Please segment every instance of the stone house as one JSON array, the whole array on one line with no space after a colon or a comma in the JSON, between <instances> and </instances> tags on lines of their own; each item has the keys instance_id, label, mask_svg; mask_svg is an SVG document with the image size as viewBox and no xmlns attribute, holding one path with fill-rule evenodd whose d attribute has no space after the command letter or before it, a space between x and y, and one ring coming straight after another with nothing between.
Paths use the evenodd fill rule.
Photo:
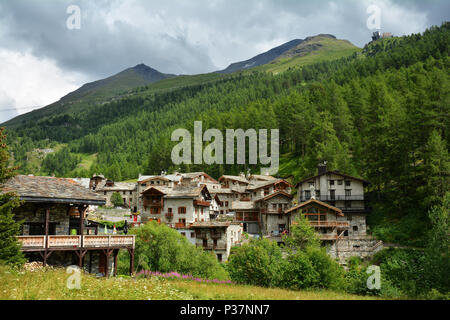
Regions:
<instances>
[{"instance_id":1,"label":"stone house","mask_svg":"<svg viewBox=\"0 0 450 320\"><path fill-rule=\"evenodd\" d=\"M117 274L117 256L120 249L127 249L131 257L130 271L133 272L134 266L134 247L135 241L134 236L99 236L96 227L90 227L86 216L87 207L92 206L100 206L105 204L104 198L80 185L71 179L47 177L19 176L9 179L2 187L2 193L12 193L25 203L14 211L15 219L23 221L21 234L18 239L22 244L22 250L29 260L43 260L44 265L49 264L68 266L75 264L89 272L101 273L107 276L111 274Z\"/></svg>"},{"instance_id":2,"label":"stone house","mask_svg":"<svg viewBox=\"0 0 450 320\"><path fill-rule=\"evenodd\" d=\"M336 171L328 171L325 164L319 165L318 175L304 179L297 183L297 195L298 203L306 202L311 199L313 191L315 193L314 198L339 209L343 212L346 218L350 223L350 227L346 233L346 236L366 235L366 217L372 211L368 204L368 200L365 196L365 189L370 183L363 179L355 177Z\"/></svg>"},{"instance_id":3,"label":"stone house","mask_svg":"<svg viewBox=\"0 0 450 320\"><path fill-rule=\"evenodd\" d=\"M137 212L137 187L136 183L119 182L115 182L111 180L105 180L96 185L95 192L104 198L106 202L106 206L111 207L114 205L111 201L111 198L114 193L119 193L121 196L126 207L130 208L133 212Z\"/></svg>"},{"instance_id":4,"label":"stone house","mask_svg":"<svg viewBox=\"0 0 450 320\"><path fill-rule=\"evenodd\" d=\"M338 259L341 264L346 264L348 258L355 256L362 258L371 256L383 248L383 243L368 235L365 232L365 228L360 229L365 233L359 232L357 235L349 235L352 223L342 210L326 203L315 199L310 200L285 211L287 217L289 222L289 228L293 223L297 216L303 213L319 234L321 242L327 247L327 252L334 258ZM288 229L287 234L291 231Z\"/></svg>"},{"instance_id":5,"label":"stone house","mask_svg":"<svg viewBox=\"0 0 450 320\"><path fill-rule=\"evenodd\" d=\"M190 186L178 185L173 188L151 186L142 192L140 202L140 209L144 220L155 220L176 229L181 233L185 235L190 235L190 224L197 222L206 222L210 221L210 209L212 197L205 185L197 186Z\"/></svg>"},{"instance_id":6,"label":"stone house","mask_svg":"<svg viewBox=\"0 0 450 320\"><path fill-rule=\"evenodd\" d=\"M284 214L286 210L291 209L293 196L291 194L284 191L278 191L256 201L257 207L259 208L261 215L261 220L260 222L262 235L276 241L281 242L281 235L288 231L290 220L289 222L288 216Z\"/></svg>"},{"instance_id":7,"label":"stone house","mask_svg":"<svg viewBox=\"0 0 450 320\"><path fill-rule=\"evenodd\" d=\"M241 244L243 232L242 226L238 223L232 222L196 222L191 225L191 230L193 230L195 234L195 245L202 248L206 251L210 251L215 254L219 262L227 262L232 247Z\"/></svg>"}]
</instances>

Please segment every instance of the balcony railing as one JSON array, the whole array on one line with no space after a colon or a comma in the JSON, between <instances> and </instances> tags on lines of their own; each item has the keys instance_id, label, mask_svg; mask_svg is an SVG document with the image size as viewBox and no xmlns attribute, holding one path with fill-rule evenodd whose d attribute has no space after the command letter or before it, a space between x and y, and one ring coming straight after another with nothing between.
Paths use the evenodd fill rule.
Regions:
<instances>
[{"instance_id":1,"label":"balcony railing","mask_svg":"<svg viewBox=\"0 0 450 320\"><path fill-rule=\"evenodd\" d=\"M203 248L205 250L226 250L226 246L224 245L211 245L205 246L201 245L197 245L197 247Z\"/></svg>"},{"instance_id":2,"label":"balcony railing","mask_svg":"<svg viewBox=\"0 0 450 320\"><path fill-rule=\"evenodd\" d=\"M365 199L364 195L351 195L353 196L337 195L333 196L327 195L323 195L317 196L316 194L316 200L325 201L364 201ZM311 197L307 197L303 195L302 196L300 200L302 203L311 199Z\"/></svg>"},{"instance_id":3,"label":"balcony railing","mask_svg":"<svg viewBox=\"0 0 450 320\"><path fill-rule=\"evenodd\" d=\"M17 237L18 241L22 244L22 249L27 251L49 249L66 249L111 248L135 248L135 236L115 235L109 236L107 235L101 236L86 235L82 236L78 235L58 236L50 235L52 236L21 236Z\"/></svg>"},{"instance_id":4,"label":"balcony railing","mask_svg":"<svg viewBox=\"0 0 450 320\"><path fill-rule=\"evenodd\" d=\"M194 205L197 206L210 207L211 203L207 201L198 200L194 200Z\"/></svg>"},{"instance_id":5,"label":"balcony railing","mask_svg":"<svg viewBox=\"0 0 450 320\"><path fill-rule=\"evenodd\" d=\"M328 227L335 228L333 227L342 228L349 228L350 226L349 222L345 222L329 221L309 221L310 225L314 227Z\"/></svg>"},{"instance_id":6,"label":"balcony railing","mask_svg":"<svg viewBox=\"0 0 450 320\"><path fill-rule=\"evenodd\" d=\"M284 210L282 209L261 209L261 213L264 214L283 214L284 212Z\"/></svg>"},{"instance_id":7,"label":"balcony railing","mask_svg":"<svg viewBox=\"0 0 450 320\"><path fill-rule=\"evenodd\" d=\"M168 220L172 220L174 216L173 213L166 213L165 216Z\"/></svg>"}]
</instances>

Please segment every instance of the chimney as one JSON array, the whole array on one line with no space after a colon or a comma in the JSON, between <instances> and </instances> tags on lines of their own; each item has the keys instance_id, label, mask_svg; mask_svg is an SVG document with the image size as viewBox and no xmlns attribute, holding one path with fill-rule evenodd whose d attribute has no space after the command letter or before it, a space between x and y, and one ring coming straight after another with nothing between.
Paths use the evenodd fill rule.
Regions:
<instances>
[{"instance_id":1,"label":"chimney","mask_svg":"<svg viewBox=\"0 0 450 320\"><path fill-rule=\"evenodd\" d=\"M324 163L320 163L318 166L318 174L321 175L327 172L327 165L325 161Z\"/></svg>"}]
</instances>

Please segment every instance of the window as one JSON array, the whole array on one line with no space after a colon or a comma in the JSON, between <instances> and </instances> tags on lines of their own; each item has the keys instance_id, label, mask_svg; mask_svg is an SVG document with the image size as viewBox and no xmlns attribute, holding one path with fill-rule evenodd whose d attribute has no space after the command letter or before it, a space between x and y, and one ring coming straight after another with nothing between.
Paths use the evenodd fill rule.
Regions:
<instances>
[{"instance_id":1,"label":"window","mask_svg":"<svg viewBox=\"0 0 450 320\"><path fill-rule=\"evenodd\" d=\"M219 261L221 264L222 260L222 254L217 254L218 263Z\"/></svg>"},{"instance_id":2,"label":"window","mask_svg":"<svg viewBox=\"0 0 450 320\"><path fill-rule=\"evenodd\" d=\"M130 191L130 195L134 194L132 193L134 192Z\"/></svg>"},{"instance_id":3,"label":"window","mask_svg":"<svg viewBox=\"0 0 450 320\"><path fill-rule=\"evenodd\" d=\"M154 181L151 181L151 185L154 185Z\"/></svg>"},{"instance_id":4,"label":"window","mask_svg":"<svg viewBox=\"0 0 450 320\"><path fill-rule=\"evenodd\" d=\"M179 207L178 209L178 213L181 214L186 214L186 207Z\"/></svg>"},{"instance_id":5,"label":"window","mask_svg":"<svg viewBox=\"0 0 450 320\"><path fill-rule=\"evenodd\" d=\"M226 208L227 207L229 206L229 202L227 200L225 203Z\"/></svg>"},{"instance_id":6,"label":"window","mask_svg":"<svg viewBox=\"0 0 450 320\"><path fill-rule=\"evenodd\" d=\"M105 190L104 195L107 195L107 192Z\"/></svg>"},{"instance_id":7,"label":"window","mask_svg":"<svg viewBox=\"0 0 450 320\"><path fill-rule=\"evenodd\" d=\"M195 232L191 232L191 238L195 238Z\"/></svg>"},{"instance_id":8,"label":"window","mask_svg":"<svg viewBox=\"0 0 450 320\"><path fill-rule=\"evenodd\" d=\"M358 226L353 226L353 231L356 232L358 231Z\"/></svg>"},{"instance_id":9,"label":"window","mask_svg":"<svg viewBox=\"0 0 450 320\"><path fill-rule=\"evenodd\" d=\"M168 208L168 213L172 214L173 213L173 209L172 208Z\"/></svg>"},{"instance_id":10,"label":"window","mask_svg":"<svg viewBox=\"0 0 450 320\"><path fill-rule=\"evenodd\" d=\"M352 190L345 190L345 195L346 197L350 197L352 194Z\"/></svg>"},{"instance_id":11,"label":"window","mask_svg":"<svg viewBox=\"0 0 450 320\"><path fill-rule=\"evenodd\" d=\"M207 239L203 239L203 247L205 247L205 249L208 245L208 240Z\"/></svg>"},{"instance_id":12,"label":"window","mask_svg":"<svg viewBox=\"0 0 450 320\"><path fill-rule=\"evenodd\" d=\"M330 200L335 200L335 190L330 190Z\"/></svg>"},{"instance_id":13,"label":"window","mask_svg":"<svg viewBox=\"0 0 450 320\"><path fill-rule=\"evenodd\" d=\"M335 180L330 180L330 186L334 186L335 184Z\"/></svg>"},{"instance_id":14,"label":"window","mask_svg":"<svg viewBox=\"0 0 450 320\"><path fill-rule=\"evenodd\" d=\"M185 232L181 232L181 235L185 237L186 237L186 236Z\"/></svg>"},{"instance_id":15,"label":"window","mask_svg":"<svg viewBox=\"0 0 450 320\"><path fill-rule=\"evenodd\" d=\"M283 215L278 215L278 219L281 220L283 220Z\"/></svg>"},{"instance_id":16,"label":"window","mask_svg":"<svg viewBox=\"0 0 450 320\"><path fill-rule=\"evenodd\" d=\"M217 240L212 241L214 242L214 246L216 247L218 242Z\"/></svg>"},{"instance_id":17,"label":"window","mask_svg":"<svg viewBox=\"0 0 450 320\"><path fill-rule=\"evenodd\" d=\"M343 180L338 180L338 185L341 185L339 186L343 185Z\"/></svg>"},{"instance_id":18,"label":"window","mask_svg":"<svg viewBox=\"0 0 450 320\"><path fill-rule=\"evenodd\" d=\"M351 181L347 180L345 182L346 187L350 187L351 185Z\"/></svg>"},{"instance_id":19,"label":"window","mask_svg":"<svg viewBox=\"0 0 450 320\"><path fill-rule=\"evenodd\" d=\"M308 201L311 197L311 191L307 190L309 191L305 191L305 199L308 199Z\"/></svg>"}]
</instances>

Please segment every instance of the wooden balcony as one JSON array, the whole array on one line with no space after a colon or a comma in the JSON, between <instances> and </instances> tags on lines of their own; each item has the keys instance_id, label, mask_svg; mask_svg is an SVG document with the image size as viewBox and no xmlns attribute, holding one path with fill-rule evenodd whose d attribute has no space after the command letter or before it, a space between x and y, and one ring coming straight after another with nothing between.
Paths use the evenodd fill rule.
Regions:
<instances>
[{"instance_id":1,"label":"wooden balcony","mask_svg":"<svg viewBox=\"0 0 450 320\"><path fill-rule=\"evenodd\" d=\"M349 222L345 222L329 221L310 221L310 225L317 228L323 227L326 228L348 228L350 227Z\"/></svg>"},{"instance_id":2,"label":"wooden balcony","mask_svg":"<svg viewBox=\"0 0 450 320\"><path fill-rule=\"evenodd\" d=\"M17 237L18 241L22 244L22 251L41 251L46 249L51 250L69 250L90 249L99 248L106 249L135 248L135 236L117 235L103 235L95 236L91 235L79 236L80 235L57 236L51 236L21 236Z\"/></svg>"},{"instance_id":3,"label":"wooden balcony","mask_svg":"<svg viewBox=\"0 0 450 320\"><path fill-rule=\"evenodd\" d=\"M186 224L184 223L176 223L175 225L175 229L186 229Z\"/></svg>"},{"instance_id":4,"label":"wooden balcony","mask_svg":"<svg viewBox=\"0 0 450 320\"><path fill-rule=\"evenodd\" d=\"M278 214L276 215L284 214L284 210L282 209L261 209L261 213L264 214Z\"/></svg>"},{"instance_id":5,"label":"wooden balcony","mask_svg":"<svg viewBox=\"0 0 450 320\"><path fill-rule=\"evenodd\" d=\"M210 207L211 203L207 201L198 200L194 200L194 206L197 206Z\"/></svg>"},{"instance_id":6,"label":"wooden balcony","mask_svg":"<svg viewBox=\"0 0 450 320\"><path fill-rule=\"evenodd\" d=\"M197 247L199 247L203 249L204 250L226 250L226 246L224 245L211 245L205 246L201 245L197 245Z\"/></svg>"}]
</instances>

